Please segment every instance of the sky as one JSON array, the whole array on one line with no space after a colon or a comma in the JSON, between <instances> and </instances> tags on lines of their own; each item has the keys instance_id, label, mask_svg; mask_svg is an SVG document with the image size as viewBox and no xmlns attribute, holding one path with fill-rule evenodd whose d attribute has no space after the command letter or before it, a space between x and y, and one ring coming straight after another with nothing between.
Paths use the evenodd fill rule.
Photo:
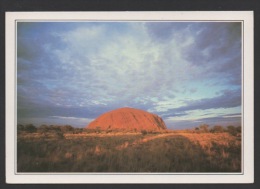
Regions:
<instances>
[{"instance_id":1,"label":"sky","mask_svg":"<svg viewBox=\"0 0 260 189\"><path fill-rule=\"evenodd\" d=\"M45 124L62 125L67 124L77 127L85 127L88 123L107 111L123 107L130 107L144 110L159 115L164 121L169 129L183 129L196 127L202 124L217 125L241 125L241 55L241 22L235 22L17 22L17 124L33 124L38 125Z\"/></svg>"}]
</instances>

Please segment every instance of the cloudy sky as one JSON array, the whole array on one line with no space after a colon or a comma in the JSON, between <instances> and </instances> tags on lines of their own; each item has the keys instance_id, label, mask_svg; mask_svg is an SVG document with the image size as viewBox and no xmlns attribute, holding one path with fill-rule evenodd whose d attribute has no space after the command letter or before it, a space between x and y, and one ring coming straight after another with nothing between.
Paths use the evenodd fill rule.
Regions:
<instances>
[{"instance_id":1,"label":"cloudy sky","mask_svg":"<svg viewBox=\"0 0 260 189\"><path fill-rule=\"evenodd\" d=\"M219 124L224 125L241 125L241 22L235 22L18 22L17 27L17 116L18 122L23 124L32 123L36 125L47 124L70 124L76 127L84 127L92 120L101 114L120 107L131 107L145 110L157 114L162 117L168 128L182 129L189 128L205 123L211 125Z\"/></svg>"}]
</instances>

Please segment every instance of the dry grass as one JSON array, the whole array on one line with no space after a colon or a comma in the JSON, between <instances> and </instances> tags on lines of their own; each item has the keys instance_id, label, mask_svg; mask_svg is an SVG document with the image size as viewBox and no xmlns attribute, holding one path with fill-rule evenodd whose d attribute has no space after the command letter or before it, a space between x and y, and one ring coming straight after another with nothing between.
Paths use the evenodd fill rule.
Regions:
<instances>
[{"instance_id":1,"label":"dry grass","mask_svg":"<svg viewBox=\"0 0 260 189\"><path fill-rule=\"evenodd\" d=\"M196 143L197 142L203 147L207 147L211 145L212 143L216 143L219 145L225 145L225 146L229 145L230 140L231 141L235 141L239 146L241 143L242 142L238 138L227 133L223 133L225 132L221 133L180 133L178 134L187 138L191 141Z\"/></svg>"},{"instance_id":2,"label":"dry grass","mask_svg":"<svg viewBox=\"0 0 260 189\"><path fill-rule=\"evenodd\" d=\"M67 139L87 137L108 137L123 136L132 136L141 135L141 133L130 133L114 132L116 133L110 132L112 133L82 133L74 134L68 133L64 134L64 137Z\"/></svg>"},{"instance_id":3,"label":"dry grass","mask_svg":"<svg viewBox=\"0 0 260 189\"><path fill-rule=\"evenodd\" d=\"M81 133L77 134L65 133L63 138L56 135L52 135L35 133L24 133L18 136L17 150L18 152L18 172L241 172L241 138L238 136L232 136L227 133L191 133L178 131L159 134L149 134L143 135L140 133Z\"/></svg>"}]
</instances>

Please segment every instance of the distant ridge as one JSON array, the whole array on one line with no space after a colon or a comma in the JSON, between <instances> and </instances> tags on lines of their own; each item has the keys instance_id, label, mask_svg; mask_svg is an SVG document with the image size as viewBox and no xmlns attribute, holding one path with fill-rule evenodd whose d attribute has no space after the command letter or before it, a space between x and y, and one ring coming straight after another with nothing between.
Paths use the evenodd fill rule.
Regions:
<instances>
[{"instance_id":1,"label":"distant ridge","mask_svg":"<svg viewBox=\"0 0 260 189\"><path fill-rule=\"evenodd\" d=\"M145 130L148 131L158 131L167 129L165 124L163 120L158 115L147 112L142 110L126 107L122 108L120 108L103 114L101 115L93 121L89 123L89 124L86 128L90 129L111 130L118 130L139 131Z\"/></svg>"}]
</instances>

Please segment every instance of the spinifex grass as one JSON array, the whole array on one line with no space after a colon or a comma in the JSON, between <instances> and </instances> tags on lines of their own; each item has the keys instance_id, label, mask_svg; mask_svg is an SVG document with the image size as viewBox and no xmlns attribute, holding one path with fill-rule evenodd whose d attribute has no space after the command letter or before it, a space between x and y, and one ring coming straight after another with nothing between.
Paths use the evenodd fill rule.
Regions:
<instances>
[{"instance_id":1,"label":"spinifex grass","mask_svg":"<svg viewBox=\"0 0 260 189\"><path fill-rule=\"evenodd\" d=\"M241 146L240 137L232 136L226 133L219 133L215 134L205 133L167 133L165 134L149 134L143 135L139 134L105 135L95 134L87 136L76 135L62 138L56 137L45 138L40 136L34 137L18 137L17 150L17 162L18 172L241 172Z\"/></svg>"}]
</instances>

